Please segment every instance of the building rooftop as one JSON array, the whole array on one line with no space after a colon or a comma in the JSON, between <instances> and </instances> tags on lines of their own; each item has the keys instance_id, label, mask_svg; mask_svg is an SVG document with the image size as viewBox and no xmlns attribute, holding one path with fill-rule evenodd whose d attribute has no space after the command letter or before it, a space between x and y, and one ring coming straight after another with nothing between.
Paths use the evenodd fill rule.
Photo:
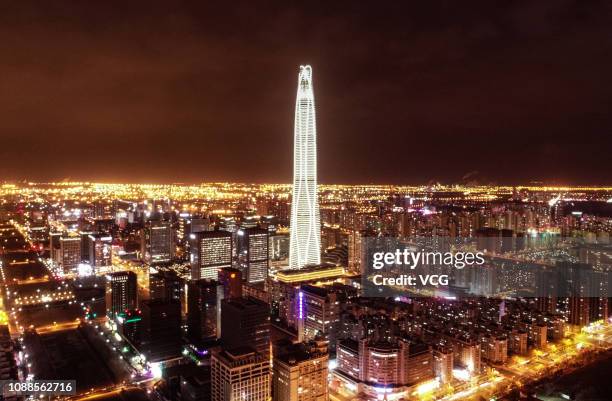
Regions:
<instances>
[{"instance_id":1,"label":"building rooftop","mask_svg":"<svg viewBox=\"0 0 612 401\"><path fill-rule=\"evenodd\" d=\"M317 342L312 342L306 343L291 344L281 349L275 359L289 365L295 365L301 362L327 355L327 342L315 343Z\"/></svg>"}]
</instances>

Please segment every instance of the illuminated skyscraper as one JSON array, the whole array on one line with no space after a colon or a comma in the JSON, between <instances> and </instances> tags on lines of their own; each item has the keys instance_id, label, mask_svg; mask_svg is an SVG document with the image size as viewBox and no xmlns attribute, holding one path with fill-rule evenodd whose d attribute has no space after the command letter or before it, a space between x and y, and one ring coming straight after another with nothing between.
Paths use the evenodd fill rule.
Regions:
<instances>
[{"instance_id":1,"label":"illuminated skyscraper","mask_svg":"<svg viewBox=\"0 0 612 401\"><path fill-rule=\"evenodd\" d=\"M273 383L273 399L279 401L328 401L328 362L329 358L326 341L293 344L283 347L274 353L273 373L272 377Z\"/></svg>"},{"instance_id":2,"label":"illuminated skyscraper","mask_svg":"<svg viewBox=\"0 0 612 401\"><path fill-rule=\"evenodd\" d=\"M240 347L231 349L216 348L212 351L211 364L211 393L210 400L215 401L235 401L239 400L258 401L267 401L271 399L270 394L270 360L268 356L261 355L248 347Z\"/></svg>"},{"instance_id":3,"label":"illuminated skyscraper","mask_svg":"<svg viewBox=\"0 0 612 401\"><path fill-rule=\"evenodd\" d=\"M136 309L137 303L137 277L135 273L131 271L121 271L108 274L106 277L106 301L107 315L114 318L119 313Z\"/></svg>"},{"instance_id":4,"label":"illuminated skyscraper","mask_svg":"<svg viewBox=\"0 0 612 401\"><path fill-rule=\"evenodd\" d=\"M86 251L88 260L90 265L98 268L112 265L111 249L112 243L112 236L103 234L96 233L87 235L87 247ZM81 255L83 260L83 255Z\"/></svg>"},{"instance_id":5,"label":"illuminated skyscraper","mask_svg":"<svg viewBox=\"0 0 612 401\"><path fill-rule=\"evenodd\" d=\"M60 239L60 254L61 256L59 261L65 273L77 267L81 260L81 238L78 236L61 236Z\"/></svg>"},{"instance_id":6,"label":"illuminated skyscraper","mask_svg":"<svg viewBox=\"0 0 612 401\"><path fill-rule=\"evenodd\" d=\"M174 257L174 250L175 246L174 237L174 231L170 222L153 220L148 223L144 229L142 235L142 255L147 262L152 264L170 262Z\"/></svg>"},{"instance_id":7,"label":"illuminated skyscraper","mask_svg":"<svg viewBox=\"0 0 612 401\"><path fill-rule=\"evenodd\" d=\"M310 264L320 264L320 218L317 191L317 159L316 136L316 124L313 85L312 80L312 67L308 66L300 66L298 81L295 115L294 136L294 170L293 191L291 212L290 253L290 268L298 269Z\"/></svg>"},{"instance_id":8,"label":"illuminated skyscraper","mask_svg":"<svg viewBox=\"0 0 612 401\"><path fill-rule=\"evenodd\" d=\"M190 280L188 290L188 312L187 317L188 331L188 335L191 340L197 343L201 341L220 337L221 300L223 299L223 286L218 282L214 280L204 279L198 280Z\"/></svg>"},{"instance_id":9,"label":"illuminated skyscraper","mask_svg":"<svg viewBox=\"0 0 612 401\"><path fill-rule=\"evenodd\" d=\"M223 268L232 266L232 233L227 231L204 231L190 234L190 256L192 279L200 279L204 278L214 280L218 280L218 271Z\"/></svg>"},{"instance_id":10,"label":"illuminated skyscraper","mask_svg":"<svg viewBox=\"0 0 612 401\"><path fill-rule=\"evenodd\" d=\"M267 230L255 227L251 228L241 229L237 231L238 259L239 265L247 282L251 284L265 281L268 276L269 260L269 234Z\"/></svg>"}]
</instances>

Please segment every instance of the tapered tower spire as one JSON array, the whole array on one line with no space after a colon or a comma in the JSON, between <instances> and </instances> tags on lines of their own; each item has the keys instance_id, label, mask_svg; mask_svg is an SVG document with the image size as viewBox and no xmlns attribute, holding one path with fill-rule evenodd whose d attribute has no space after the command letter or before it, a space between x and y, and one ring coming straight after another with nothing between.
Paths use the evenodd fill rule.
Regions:
<instances>
[{"instance_id":1,"label":"tapered tower spire","mask_svg":"<svg viewBox=\"0 0 612 401\"><path fill-rule=\"evenodd\" d=\"M317 157L315 108L311 65L300 66L295 113L294 136L294 168L293 191L290 228L290 268L298 269L311 264L320 264L321 259L320 218L317 185Z\"/></svg>"}]
</instances>

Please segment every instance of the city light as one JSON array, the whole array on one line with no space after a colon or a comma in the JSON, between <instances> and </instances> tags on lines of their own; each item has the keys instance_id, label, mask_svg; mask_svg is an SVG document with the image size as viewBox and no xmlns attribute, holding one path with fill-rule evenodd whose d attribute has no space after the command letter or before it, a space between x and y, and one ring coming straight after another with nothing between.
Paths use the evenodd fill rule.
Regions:
<instances>
[{"instance_id":1,"label":"city light","mask_svg":"<svg viewBox=\"0 0 612 401\"><path fill-rule=\"evenodd\" d=\"M467 381L470 379L471 375L469 370L467 369L453 369L452 374L453 372L453 377L454 377L462 381Z\"/></svg>"}]
</instances>

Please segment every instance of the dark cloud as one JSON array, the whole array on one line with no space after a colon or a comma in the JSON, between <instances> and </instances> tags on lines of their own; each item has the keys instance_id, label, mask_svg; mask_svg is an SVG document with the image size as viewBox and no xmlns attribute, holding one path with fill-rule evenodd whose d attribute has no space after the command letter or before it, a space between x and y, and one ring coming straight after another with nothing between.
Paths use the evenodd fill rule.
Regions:
<instances>
[{"instance_id":1,"label":"dark cloud","mask_svg":"<svg viewBox=\"0 0 612 401\"><path fill-rule=\"evenodd\" d=\"M318 114L320 177L323 182L375 182L422 183L430 180L453 181L476 169L480 180L512 183L539 180L558 183L611 183L612 107L612 6L607 1L479 1L468 2L446 1L414 2L307 2L300 6L292 3L232 2L225 7L197 2L6 2L0 6L0 135L0 179L81 179L123 181L193 181L224 180L288 182L291 177L293 108L298 65L313 64Z\"/></svg>"}]
</instances>

